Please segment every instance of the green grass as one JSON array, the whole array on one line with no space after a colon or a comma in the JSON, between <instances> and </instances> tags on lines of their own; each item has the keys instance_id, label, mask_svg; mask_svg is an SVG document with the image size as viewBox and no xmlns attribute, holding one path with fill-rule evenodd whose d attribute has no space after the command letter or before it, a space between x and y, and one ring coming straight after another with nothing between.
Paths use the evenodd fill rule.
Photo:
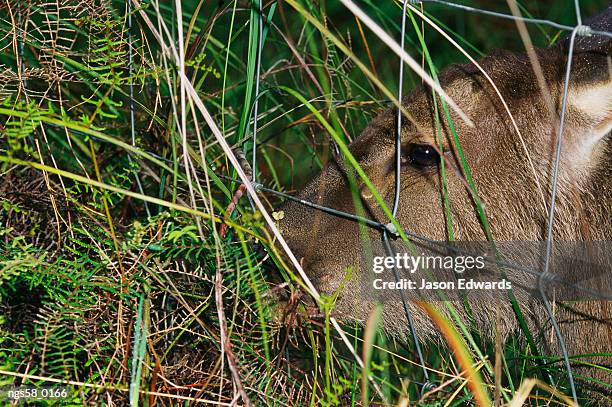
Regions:
<instances>
[{"instance_id":1,"label":"green grass","mask_svg":"<svg viewBox=\"0 0 612 407\"><path fill-rule=\"evenodd\" d=\"M178 65L162 48L141 11L161 33L167 47L184 41L186 76L228 142L251 156L259 27L258 2L182 2L182 35L180 39L174 1L143 1L143 10L133 9L133 65L130 71L125 2L108 0L62 3L59 11L45 1L28 7L26 2L10 2L10 12L0 16L0 312L0 385L54 386L66 381L71 392L63 404L187 405L195 400L224 403L248 398L254 405L349 405L417 402L423 376L410 344L385 335L375 313L364 328L344 321L343 329L355 353L348 349L333 323L335 297L323 297L318 306L304 296L304 282L273 246L261 215L243 197L231 219L224 214L238 185L223 178L237 175L195 103L182 102ZM367 177L346 147L381 109L392 104L396 94L398 59L339 2L282 1L264 2L258 118L257 180L277 190L294 193L327 163L336 149L354 167L356 177L368 184ZM441 385L422 404L459 406L493 397L495 344L475 330L450 307L451 321L437 318L458 359L439 343L426 343L425 356L434 384ZM532 405L544 405L551 394L547 384L566 394L566 382L552 383L548 377L564 374L560 360L544 359L525 343L529 332L520 332L503 346L502 401L514 400L527 386ZM512 23L426 4L425 11L475 58L501 47L521 52L523 46ZM432 29L422 37L418 18L408 24L407 50L433 74L466 58ZM363 1L358 4L394 38L399 37L400 13L399 3ZM523 14L574 24L563 3L521 2ZM534 45L547 46L560 33L547 27L531 27ZM582 14L590 15L603 7L604 1L582 1ZM420 84L419 77L406 69L405 90ZM270 213L282 202L271 194L263 200ZM134 129L130 112L130 83L135 91ZM476 4L507 12L506 4ZM226 237L218 234L222 223L229 227ZM448 113L445 102L437 102L436 109ZM486 231L486 212L477 206ZM475 380L468 383L460 374L463 370ZM469 162L461 161L469 181ZM371 184L380 206L387 207ZM13 36L14 25L26 29ZM238 380L245 392L235 391ZM479 198L471 181L475 202Z\"/></svg>"}]
</instances>

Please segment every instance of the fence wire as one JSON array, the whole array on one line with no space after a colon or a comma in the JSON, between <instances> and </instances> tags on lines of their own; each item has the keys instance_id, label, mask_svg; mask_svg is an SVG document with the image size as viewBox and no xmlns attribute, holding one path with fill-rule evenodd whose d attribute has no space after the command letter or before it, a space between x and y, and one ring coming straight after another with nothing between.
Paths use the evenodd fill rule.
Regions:
<instances>
[{"instance_id":1,"label":"fence wire","mask_svg":"<svg viewBox=\"0 0 612 407\"><path fill-rule=\"evenodd\" d=\"M398 107L396 115L395 141L394 190L394 197L392 211L392 217L396 217L399 206L401 186L401 143L402 115L401 108ZM407 302L404 290L400 290L400 295L410 334L411 334L422 371L425 379L421 389L421 394L425 393L432 385L429 381L429 375L425 365L425 360L422 352L418 333L415 326L413 317ZM395 257L395 251L389 241L389 234L393 225L389 222L388 226L382 232L381 236L383 245L387 256ZM405 48L406 24L407 6L410 0L404 0L402 10L400 46L403 52ZM402 102L404 62L400 59L398 77L398 99L400 106ZM399 272L394 265L393 272L395 280L399 283L400 279Z\"/></svg>"},{"instance_id":2,"label":"fence wire","mask_svg":"<svg viewBox=\"0 0 612 407\"><path fill-rule=\"evenodd\" d=\"M420 1L410 1L410 3L433 3L459 9L470 12L517 21L521 21L526 23L549 26L555 28L566 31L572 31L577 27L583 27L583 29L589 29L590 34L604 36L612 38L612 33L605 31L591 30L586 26L582 26L580 14L577 7L577 25L575 26L564 25L550 20L524 17L501 13L460 4L450 2L442 0L424 0ZM577 6L578 1L576 0L576 8Z\"/></svg>"},{"instance_id":3,"label":"fence wire","mask_svg":"<svg viewBox=\"0 0 612 407\"><path fill-rule=\"evenodd\" d=\"M573 375L568 353L564 338L555 317L546 294L543 288L543 282L545 277L549 272L550 261L553 239L553 231L555 216L556 200L562 144L568 93L575 39L582 26L578 25L572 32L570 41L561 110L560 115L560 123L557 137L556 154L554 164L552 187L552 194L548 219L545 262L543 273L538 277L538 288L543 301L544 306L554 328L561 350L567 372L573 399L576 404L578 404ZM579 25L581 21L578 6L578 1L576 0L576 9Z\"/></svg>"}]
</instances>

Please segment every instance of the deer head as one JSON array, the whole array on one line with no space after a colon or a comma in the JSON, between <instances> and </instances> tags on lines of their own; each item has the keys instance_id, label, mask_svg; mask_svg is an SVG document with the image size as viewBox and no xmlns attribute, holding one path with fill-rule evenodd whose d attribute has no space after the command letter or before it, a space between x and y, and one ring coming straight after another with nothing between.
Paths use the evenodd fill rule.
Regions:
<instances>
[{"instance_id":1,"label":"deer head","mask_svg":"<svg viewBox=\"0 0 612 407\"><path fill-rule=\"evenodd\" d=\"M528 56L499 51L477 62L497 87L507 106L507 110L493 85L474 64L451 66L439 74L439 82L447 93L474 122L472 127L451 111L448 118L440 100L427 86L416 88L401 102L412 118L404 118L401 130L401 181L400 202L396 218L407 231L438 241L447 241L451 229L455 240L482 241L487 238L462 162L463 154L487 217L493 239L497 241L540 241L545 240L552 185L552 178L570 40L566 38L555 46L535 51L545 83L539 82ZM609 136L612 124L611 40L605 36L576 37L565 115L554 228L555 239L573 241L612 240L612 141ZM316 211L296 203L288 203L281 230L317 288L326 294L340 290L336 308L348 316L365 321L373 303L359 296L358 276L344 282L348 269L358 274L363 268L363 251L368 241L380 241L380 231L360 227L357 223ZM394 198L395 128L397 109L392 108L381 113L350 146L350 151L390 208ZM369 189L356 176L356 191L351 191L349 179L355 176L340 157L325 168L300 194L301 199L350 213L362 208L366 216L386 224L388 220ZM396 333L406 334L406 322L401 307L389 307L384 312L385 326ZM594 338L590 346L600 352L609 348L610 337L592 322L579 327ZM612 29L612 7L588 23L594 29ZM492 313L492 303L475 306L476 318L485 322ZM431 332L433 327L415 306L413 312L422 331ZM569 330L571 350L586 349L575 339L581 335ZM600 303L590 303L585 308L594 318L601 315ZM512 311L507 307L507 330L514 329Z\"/></svg>"}]
</instances>

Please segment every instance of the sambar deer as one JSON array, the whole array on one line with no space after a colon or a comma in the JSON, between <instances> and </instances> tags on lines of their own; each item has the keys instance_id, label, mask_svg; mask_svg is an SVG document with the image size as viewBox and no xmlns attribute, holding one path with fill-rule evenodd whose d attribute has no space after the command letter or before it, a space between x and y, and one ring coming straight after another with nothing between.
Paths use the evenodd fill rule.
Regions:
<instances>
[{"instance_id":1,"label":"sambar deer","mask_svg":"<svg viewBox=\"0 0 612 407\"><path fill-rule=\"evenodd\" d=\"M477 61L499 89L520 130L519 136L506 110L491 84L473 64L451 66L438 75L441 86L475 124L471 127L452 111L451 117L490 227L492 238L499 242L541 242L546 240L556 146L570 40L569 36L549 48L534 50L550 97L545 97L528 55L499 52ZM576 37L570 78L560 163L553 236L555 241L612 242L612 85L611 38L599 35ZM456 145L439 100L436 110L430 87L423 86L411 92L401 103L415 120L404 118L401 133L401 180L400 203L396 218L406 231L438 241L447 241L450 227L457 241L484 241L487 237L463 172ZM292 201L284 206L285 217L280 223L281 230L318 290L328 294L340 290L335 310L346 316L365 321L374 307L374 298L363 297L360 274L372 264L364 264L362 240L380 241L380 231L370 229L364 234L357 223L313 210ZM390 108L379 115L350 146L350 150L390 208L394 198L395 138L396 108ZM588 301L557 307L555 314L571 355L612 352L611 302L592 298ZM338 159L331 163L300 193L299 198L353 214L356 206L348 183L349 165ZM519 329L516 315L508 301L470 301L472 323L482 332L492 333L498 328L505 336ZM531 328L548 327L538 336L544 352L559 355L558 341L550 333L549 317L538 300L522 308ZM409 338L407 319L401 306L386 306L383 313L384 327L394 335ZM357 195L368 216L384 223L389 221L369 190L361 183ZM423 310L413 302L408 302L417 332L425 338L433 336L436 329ZM612 11L612 6L586 23L594 30L612 31ZM604 370L584 370L576 363L573 370L610 383L612 375ZM439 150L444 153L447 203L441 176ZM579 359L610 366L611 358L602 356ZM441 127L441 149L437 148L436 123ZM608 268L599 278L608 283L612 277ZM348 282L343 281L350 267L356 272ZM496 307L501 314L496 323Z\"/></svg>"}]
</instances>

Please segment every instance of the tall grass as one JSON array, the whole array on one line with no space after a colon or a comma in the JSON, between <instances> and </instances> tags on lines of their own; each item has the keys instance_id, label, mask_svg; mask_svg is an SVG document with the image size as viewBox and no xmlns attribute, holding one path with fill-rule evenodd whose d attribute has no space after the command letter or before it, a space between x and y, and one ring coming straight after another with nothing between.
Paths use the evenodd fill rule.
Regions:
<instances>
[{"instance_id":1,"label":"tall grass","mask_svg":"<svg viewBox=\"0 0 612 407\"><path fill-rule=\"evenodd\" d=\"M427 344L425 359L433 386L422 391L423 374L408 340L386 336L375 313L364 327L336 320L335 297L318 296L296 262L288 263L267 224L283 217L277 196L260 194L260 199L242 198L233 213L226 211L240 183L229 179L249 178L237 165L236 151L244 152L249 162L256 147L255 180L274 189L294 193L335 154L341 154L370 188L391 219L391 213L347 147L380 109L396 104L398 59L369 27L339 2L283 1L279 2L133 1L130 7L118 0L9 1L0 8L0 385L68 386L70 392L63 404L169 405L207 403L215 405L356 405L361 404L488 405L496 393L505 403L570 404L563 384L549 379L562 365L542 358L524 341L525 331L501 346L482 336L450 309L453 321L446 320L433 308L426 309L444 334L444 340ZM468 61L456 46L475 58L498 48L523 49L512 22L504 23L426 3L422 11L457 43L453 45L434 29L422 29L418 15L411 14L406 49L435 84L437 72L451 63ZM398 39L400 18L398 3L365 1L357 4L383 31ZM521 12L572 24L563 4L519 3ZM533 44L544 46L560 35L547 27L529 27ZM584 14L603 8L604 1L584 2ZM419 85L422 76L408 73L405 89ZM449 113L450 100L437 99L437 109ZM480 213L486 230L486 215L480 204Z\"/></svg>"}]
</instances>

